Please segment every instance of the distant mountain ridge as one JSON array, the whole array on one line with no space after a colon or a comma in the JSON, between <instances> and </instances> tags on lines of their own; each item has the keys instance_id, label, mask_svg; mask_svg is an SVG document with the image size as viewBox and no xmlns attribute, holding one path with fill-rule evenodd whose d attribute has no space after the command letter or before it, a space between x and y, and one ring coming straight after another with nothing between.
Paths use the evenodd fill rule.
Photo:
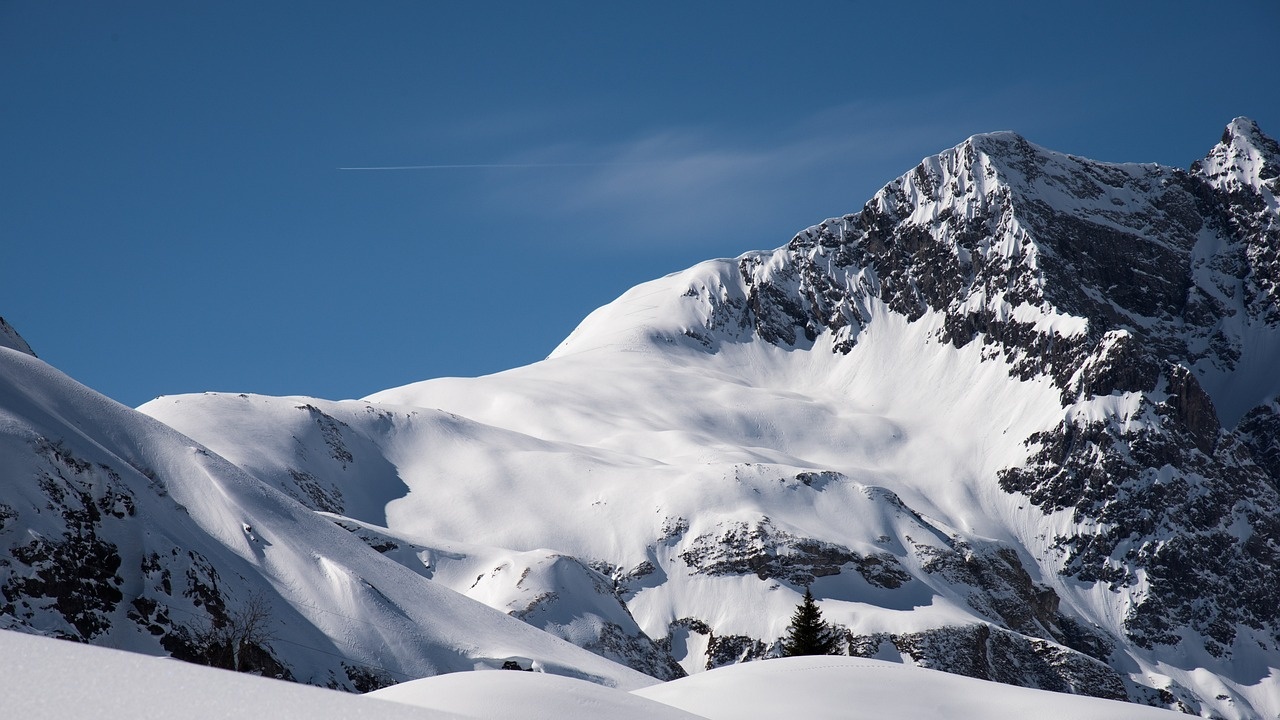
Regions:
<instances>
[{"instance_id":1,"label":"distant mountain ridge","mask_svg":"<svg viewBox=\"0 0 1280 720\"><path fill-rule=\"evenodd\" d=\"M362 543L344 566L358 584L382 573L460 593L597 654L661 679L773 654L798 597L810 585L851 652L1010 683L1247 719L1280 714L1280 397L1280 146L1248 119L1236 118L1204 159L1183 170L1148 164L1101 163L1047 150L1007 131L974 136L887 184L860 211L810 227L779 249L708 262L634 288L588 317L545 361L483 378L430 380L350 402L210 394L159 398L139 409L198 442L241 483L316 510L333 531L307 530L316 543L336 533ZM152 617L178 598L155 584L132 613L93 610L90 633L73 621L112 596L110 578L76 586L34 582L51 557L32 558L18 528L40 524L23 508L57 507L65 520L39 532L83 538L124 502L106 474L65 499L90 451L66 423L12 447L12 457L44 457L32 477L62 478L0 496L1 621L127 648L127 621L164 639L182 633ZM624 684L635 678L548 646L506 655ZM252 532L302 550L304 543L271 512L254 520ZM137 433L90 433L95 448L144 442ZM245 591L273 575L270 550L243 577ZM219 509L221 543L249 532ZM272 646L282 668L315 666L287 648ZM365 676L337 669L334 684L361 688ZM19 428L31 420L16 399L3 406ZM195 572L145 560L143 574ZM342 633L303 611L322 636ZM407 621L436 623L420 608ZM41 613L22 609L43 597Z\"/></svg>"}]
</instances>

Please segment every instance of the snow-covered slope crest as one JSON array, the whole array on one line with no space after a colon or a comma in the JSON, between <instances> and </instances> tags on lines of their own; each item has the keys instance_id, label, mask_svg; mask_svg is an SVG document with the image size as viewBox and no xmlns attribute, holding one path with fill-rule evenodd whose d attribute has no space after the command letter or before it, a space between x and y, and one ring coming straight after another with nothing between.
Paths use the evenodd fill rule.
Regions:
<instances>
[{"instance_id":1,"label":"snow-covered slope crest","mask_svg":"<svg viewBox=\"0 0 1280 720\"><path fill-rule=\"evenodd\" d=\"M0 622L5 627L218 665L232 665L319 685L361 690L431 674L516 663L628 688L654 681L493 610L382 557L363 542L175 430L85 388L34 357L0 347L0 464L6 471L0 493ZM246 638L236 646L225 642L232 631Z\"/></svg>"},{"instance_id":2,"label":"snow-covered slope crest","mask_svg":"<svg viewBox=\"0 0 1280 720\"><path fill-rule=\"evenodd\" d=\"M546 547L609 575L637 626L689 672L770 656L805 585L811 586L853 653L1030 686L1101 695L1232 717L1268 717L1280 712L1280 509L1277 438L1280 345L1275 318L1275 213L1267 200L1274 144L1240 120L1206 159L1188 171L1151 165L1101 163L1040 148L1011 132L975 136L888 184L857 212L810 227L777 250L712 261L636 288L592 315L544 362L482 378L433 380L378 393L361 404L201 396L158 399L142 408L280 488L309 477L353 502L340 513L397 537L466 543L523 554ZM354 462L318 438L339 437Z\"/></svg>"},{"instance_id":3,"label":"snow-covered slope crest","mask_svg":"<svg viewBox=\"0 0 1280 720\"><path fill-rule=\"evenodd\" d=\"M30 355L35 356L34 352L28 344L14 328L0 316L0 347L7 348Z\"/></svg>"}]
</instances>

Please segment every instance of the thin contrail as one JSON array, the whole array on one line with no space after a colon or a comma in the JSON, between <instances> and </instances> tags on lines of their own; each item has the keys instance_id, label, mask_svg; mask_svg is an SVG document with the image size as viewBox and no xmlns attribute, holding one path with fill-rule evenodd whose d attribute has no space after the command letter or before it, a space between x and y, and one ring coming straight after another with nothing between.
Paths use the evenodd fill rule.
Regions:
<instances>
[{"instance_id":1,"label":"thin contrail","mask_svg":"<svg viewBox=\"0 0 1280 720\"><path fill-rule=\"evenodd\" d=\"M465 169L484 169L543 168L593 167L643 165L662 164L654 162L602 162L600 163L522 163L500 164L445 164L393 166L341 167L336 169L344 171L381 171L414 170Z\"/></svg>"}]
</instances>

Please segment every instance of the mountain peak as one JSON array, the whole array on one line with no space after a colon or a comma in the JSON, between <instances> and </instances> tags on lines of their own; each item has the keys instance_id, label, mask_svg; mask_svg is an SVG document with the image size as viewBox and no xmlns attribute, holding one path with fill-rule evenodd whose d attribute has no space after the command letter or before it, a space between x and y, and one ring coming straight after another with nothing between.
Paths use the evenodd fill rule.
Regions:
<instances>
[{"instance_id":1,"label":"mountain peak","mask_svg":"<svg viewBox=\"0 0 1280 720\"><path fill-rule=\"evenodd\" d=\"M1255 147L1261 147L1268 143L1274 147L1275 142L1263 132L1255 121L1245 116L1240 116L1232 120L1225 129L1222 140L1224 144L1242 142Z\"/></svg>"},{"instance_id":2,"label":"mountain peak","mask_svg":"<svg viewBox=\"0 0 1280 720\"><path fill-rule=\"evenodd\" d=\"M969 144L981 145L985 143L992 142L1000 144L1017 143L1027 143L1026 138L1016 131L1007 130L980 133L970 136L965 142Z\"/></svg>"},{"instance_id":3,"label":"mountain peak","mask_svg":"<svg viewBox=\"0 0 1280 720\"><path fill-rule=\"evenodd\" d=\"M1276 207L1276 195L1280 193L1280 143L1264 133L1253 119L1237 116L1225 129L1221 140L1204 159L1193 164L1192 171L1205 177L1210 183L1227 191L1235 191L1246 187L1263 196L1271 207Z\"/></svg>"}]
</instances>

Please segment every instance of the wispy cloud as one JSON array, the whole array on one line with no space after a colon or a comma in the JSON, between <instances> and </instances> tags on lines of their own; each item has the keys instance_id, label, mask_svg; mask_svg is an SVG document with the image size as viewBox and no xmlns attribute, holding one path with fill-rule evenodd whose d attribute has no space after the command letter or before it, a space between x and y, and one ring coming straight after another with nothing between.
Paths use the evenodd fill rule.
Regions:
<instances>
[{"instance_id":1,"label":"wispy cloud","mask_svg":"<svg viewBox=\"0 0 1280 720\"><path fill-rule=\"evenodd\" d=\"M580 167L597 167L618 165L621 163L475 163L473 164L434 164L418 165L382 166L340 167L336 169L343 171L389 171L473 169L526 169Z\"/></svg>"},{"instance_id":2,"label":"wispy cloud","mask_svg":"<svg viewBox=\"0 0 1280 720\"><path fill-rule=\"evenodd\" d=\"M503 205L575 225L574 236L595 243L606 241L625 245L722 244L742 250L782 243L793 232L829 216L856 210L880 185L910 168L921 157L964 138L952 138L939 144L933 138L945 136L930 123L859 122L856 110L845 108L807 117L773 138L729 140L712 128L676 128L602 144L565 144L526 153L539 160L512 164L577 166L582 172L547 175L505 175L494 178L487 188ZM607 161L586 163L546 163L542 158L605 157ZM583 227L598 227L598 232L582 233Z\"/></svg>"},{"instance_id":3,"label":"wispy cloud","mask_svg":"<svg viewBox=\"0 0 1280 720\"><path fill-rule=\"evenodd\" d=\"M924 156L952 146L975 132L1015 128L1027 113L1026 97L1012 92L1008 98L972 98L957 94L871 105L854 103L799 109L790 125L750 135L710 126L671 127L606 139L573 140L530 147L482 162L352 167L343 170L446 171L489 170L479 179L464 180L468 192L478 193L479 204L562 229L558 242L611 245L618 249L684 246L736 252L782 244L796 231L824 218L857 210L883 184L909 169Z\"/></svg>"}]
</instances>

